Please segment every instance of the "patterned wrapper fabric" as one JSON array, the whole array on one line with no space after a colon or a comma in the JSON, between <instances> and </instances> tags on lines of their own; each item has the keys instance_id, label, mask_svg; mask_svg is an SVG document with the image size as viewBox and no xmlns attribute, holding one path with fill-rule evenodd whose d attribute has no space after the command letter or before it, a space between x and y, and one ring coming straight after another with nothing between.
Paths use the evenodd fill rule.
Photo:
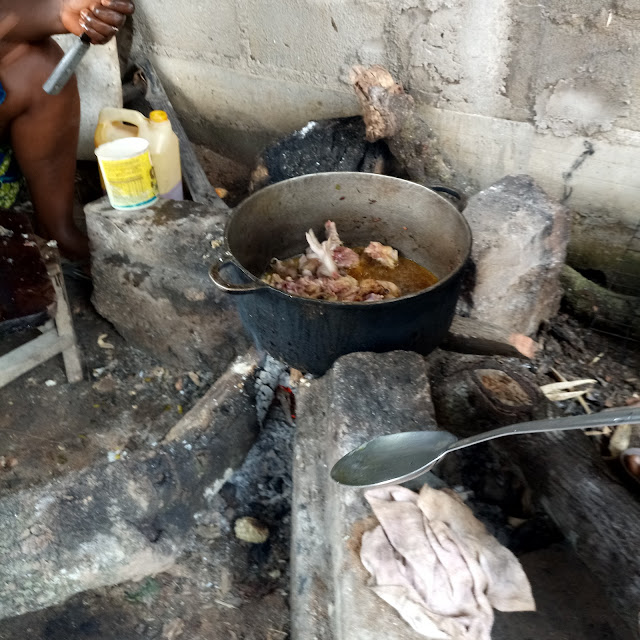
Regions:
<instances>
[{"instance_id":1,"label":"patterned wrapper fabric","mask_svg":"<svg viewBox=\"0 0 640 640\"><path fill-rule=\"evenodd\" d=\"M0 209L8 209L14 205L22 186L22 178L11 148L8 142L0 141ZM6 98L6 92L0 83L0 106Z\"/></svg>"}]
</instances>

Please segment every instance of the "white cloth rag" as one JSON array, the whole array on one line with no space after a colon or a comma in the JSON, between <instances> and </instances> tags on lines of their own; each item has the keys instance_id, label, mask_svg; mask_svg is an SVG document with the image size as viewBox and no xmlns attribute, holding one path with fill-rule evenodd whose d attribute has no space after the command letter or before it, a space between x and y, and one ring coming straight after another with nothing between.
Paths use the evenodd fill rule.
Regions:
<instances>
[{"instance_id":1,"label":"white cloth rag","mask_svg":"<svg viewBox=\"0 0 640 640\"><path fill-rule=\"evenodd\" d=\"M490 640L495 608L501 611L535 611L535 604L527 577L515 556L490 535L465 504L451 492L432 489L425 485L419 494L399 486L374 489L364 493L381 525L363 535L360 558L363 564L372 576L374 592L389 604L419 633L432 640Z\"/></svg>"}]
</instances>

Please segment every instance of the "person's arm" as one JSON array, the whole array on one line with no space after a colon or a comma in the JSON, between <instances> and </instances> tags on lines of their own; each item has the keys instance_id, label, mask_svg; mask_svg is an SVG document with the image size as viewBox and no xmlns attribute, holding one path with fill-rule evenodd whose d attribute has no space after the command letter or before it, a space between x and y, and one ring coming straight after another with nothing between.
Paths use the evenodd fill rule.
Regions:
<instances>
[{"instance_id":1,"label":"person's arm","mask_svg":"<svg viewBox=\"0 0 640 640\"><path fill-rule=\"evenodd\" d=\"M0 21L4 26L2 40L13 42L27 42L38 41L54 34L66 32L60 18L60 3L53 0L0 0Z\"/></svg>"},{"instance_id":2,"label":"person's arm","mask_svg":"<svg viewBox=\"0 0 640 640\"><path fill-rule=\"evenodd\" d=\"M86 32L89 36L93 44L103 44L109 41L123 25L127 16L133 14L134 6L132 0L0 0L0 22L9 20L13 25L3 37L6 41L35 42L55 34L72 33L79 36Z\"/></svg>"}]
</instances>

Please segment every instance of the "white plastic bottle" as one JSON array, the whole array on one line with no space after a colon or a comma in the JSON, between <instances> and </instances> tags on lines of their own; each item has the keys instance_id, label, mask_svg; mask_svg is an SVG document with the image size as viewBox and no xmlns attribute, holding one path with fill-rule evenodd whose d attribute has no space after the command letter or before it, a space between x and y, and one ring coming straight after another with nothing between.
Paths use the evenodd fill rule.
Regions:
<instances>
[{"instance_id":1,"label":"white plastic bottle","mask_svg":"<svg viewBox=\"0 0 640 640\"><path fill-rule=\"evenodd\" d=\"M150 112L149 121L149 132L148 137L152 161L156 175L160 197L168 199L183 200L183 190L180 157L179 140L177 136L173 131L166 112L159 110ZM144 133L141 137L147 137Z\"/></svg>"}]
</instances>

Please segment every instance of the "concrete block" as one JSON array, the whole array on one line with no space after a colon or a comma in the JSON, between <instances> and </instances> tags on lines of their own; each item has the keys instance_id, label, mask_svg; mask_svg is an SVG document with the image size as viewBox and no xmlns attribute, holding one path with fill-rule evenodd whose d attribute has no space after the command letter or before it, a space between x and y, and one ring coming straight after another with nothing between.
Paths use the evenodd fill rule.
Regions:
<instances>
[{"instance_id":1,"label":"concrete block","mask_svg":"<svg viewBox=\"0 0 640 640\"><path fill-rule=\"evenodd\" d=\"M472 260L473 270L471 281L462 299L469 305L467 310L473 318L501 326L512 331L529 335L535 334L541 322L554 316L558 310L561 294L559 275L565 260L569 234L569 213L566 208L553 200L528 176L508 176L471 198L464 212L473 234Z\"/></svg>"},{"instance_id":2,"label":"concrete block","mask_svg":"<svg viewBox=\"0 0 640 640\"><path fill-rule=\"evenodd\" d=\"M122 107L122 91L120 69L116 41L114 39L105 45L99 46L91 46L79 66L76 73L81 103L81 116L80 135L78 149L78 158L82 160L95 160L93 139L99 113L103 107ZM65 51L78 39L75 35L61 35L54 38Z\"/></svg>"},{"instance_id":3,"label":"concrete block","mask_svg":"<svg viewBox=\"0 0 640 640\"><path fill-rule=\"evenodd\" d=\"M137 451L118 461L101 463L42 485L5 495L0 500L0 521L7 523L0 540L0 619L58 604L76 593L143 577L166 570L181 552L193 523L193 516L206 505L205 496L216 492L242 463L259 432L253 398L252 377L257 365L255 354L249 353L238 359L155 449Z\"/></svg>"},{"instance_id":4,"label":"concrete block","mask_svg":"<svg viewBox=\"0 0 640 640\"><path fill-rule=\"evenodd\" d=\"M212 5L202 2L177 3L169 0L137 0L136 5L136 12L134 20L135 38L142 44L173 48L182 51L194 52L200 55L204 53L213 56L236 57L242 54L242 42L237 14L237 3L225 1Z\"/></svg>"},{"instance_id":5,"label":"concrete block","mask_svg":"<svg viewBox=\"0 0 640 640\"><path fill-rule=\"evenodd\" d=\"M393 352L384 354L356 353L341 357L326 375L299 390L297 405L297 429L294 450L294 491L292 509L292 549L291 630L292 640L417 640L423 637L416 633L383 601L367 587L368 574L358 559L361 534L372 525L370 507L366 504L361 491L337 485L329 477L330 467L344 454L375 436L396 432L435 428L427 375L428 365L424 358L410 352Z\"/></svg>"},{"instance_id":6,"label":"concrete block","mask_svg":"<svg viewBox=\"0 0 640 640\"><path fill-rule=\"evenodd\" d=\"M372 39L383 39L386 17L386 11L378 5L366 3L324 2L310 2L306 0L289 0L284 19L281 11L274 11L273 6L258 0L249 0L247 9L251 17L246 32L252 57L260 63L273 69L284 68L304 71L312 78L324 78L324 85L336 86L344 66L350 66L359 61L358 53L363 48L370 52Z\"/></svg>"},{"instance_id":7,"label":"concrete block","mask_svg":"<svg viewBox=\"0 0 640 640\"><path fill-rule=\"evenodd\" d=\"M110 321L128 342L152 354L162 361L189 369L207 368L219 375L237 354L245 351L248 344L235 311L228 296L217 290L208 277L208 267L219 259L227 210L216 211L210 207L186 201L162 201L142 211L125 212L113 210L105 198L89 205L85 209L92 253L93 301L99 313Z\"/></svg>"}]
</instances>

